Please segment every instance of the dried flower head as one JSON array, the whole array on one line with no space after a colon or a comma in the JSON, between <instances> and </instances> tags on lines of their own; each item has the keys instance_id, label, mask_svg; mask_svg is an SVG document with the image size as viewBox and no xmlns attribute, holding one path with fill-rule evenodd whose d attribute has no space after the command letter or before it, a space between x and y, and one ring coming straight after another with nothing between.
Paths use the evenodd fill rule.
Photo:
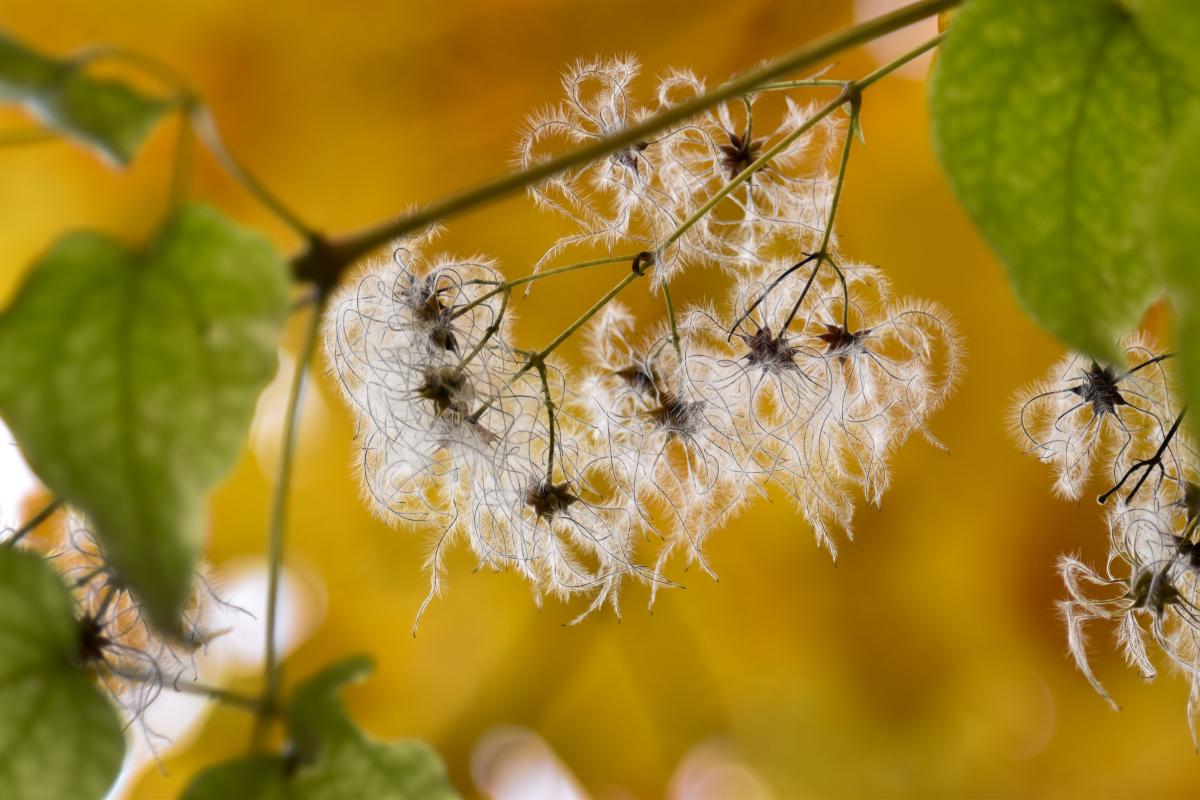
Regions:
<instances>
[{"instance_id":1,"label":"dried flower head","mask_svg":"<svg viewBox=\"0 0 1200 800\"><path fill-rule=\"evenodd\" d=\"M200 663L209 643L227 629L236 615L248 613L220 599L203 567L195 576L193 593L183 612L180 638L165 637L145 619L140 602L109 562L84 516L71 512L60 538L50 542L49 558L73 592L79 612L77 656L78 664L95 674L130 723L139 727L152 751L162 737L146 725L145 712L163 693L199 679Z\"/></svg>"},{"instance_id":2,"label":"dried flower head","mask_svg":"<svg viewBox=\"0 0 1200 800\"><path fill-rule=\"evenodd\" d=\"M365 492L373 508L384 517L411 522L444 522L453 514L443 494L437 491L436 479L453 468L442 455L450 447L473 449L490 446L496 435L476 413L477 407L503 392L507 378L519 358L504 345L507 322L504 311L508 295L495 289L503 283L490 260L426 259L424 252L429 236L402 243L389 263L372 269L333 298L325 342L333 370L358 419Z\"/></svg>"},{"instance_id":3,"label":"dried flower head","mask_svg":"<svg viewBox=\"0 0 1200 800\"><path fill-rule=\"evenodd\" d=\"M685 263L707 263L741 272L773 247L796 248L811 252L819 250L827 225L834 180L825 167L842 127L829 116L813 124L815 108L782 95L760 94L723 103L691 120L660 143L660 172L665 191L686 216L718 193L726 182L736 177L771 150L775 156L682 237L675 256ZM669 107L705 93L705 83L687 70L674 70L658 83L659 107Z\"/></svg>"},{"instance_id":4,"label":"dried flower head","mask_svg":"<svg viewBox=\"0 0 1200 800\"><path fill-rule=\"evenodd\" d=\"M1126 365L1103 365L1073 354L1056 363L1049 380L1025 391L1014 415L1013 431L1026 450L1054 466L1057 493L1068 498L1079 497L1092 474L1104 475L1111 485L1099 498L1107 504L1108 557L1101 571L1072 556L1060 557L1059 570L1069 596L1058 604L1067 626L1069 654L1088 681L1115 709L1117 705L1091 669L1084 626L1095 619L1113 625L1121 655L1148 681L1158 676L1154 654L1161 655L1189 681L1188 721L1193 737L1200 745L1200 609L1197 605L1197 579L1200 574L1200 545L1197 541L1200 506L1200 459L1182 426L1184 413L1178 402L1168 354L1159 353L1144 337L1135 337L1124 343Z\"/></svg>"},{"instance_id":5,"label":"dried flower head","mask_svg":"<svg viewBox=\"0 0 1200 800\"><path fill-rule=\"evenodd\" d=\"M681 220L669 197L664 194L658 175L658 148L661 138L654 141L640 141L609 156L565 172L531 188L530 193L539 206L562 215L574 222L578 229L554 245L535 266L535 270L566 248L599 244L611 246L620 241L636 241L638 250L652 248L660 236ZM649 111L636 103L632 84L641 67L632 55L579 62L571 66L563 77L564 99L559 104L546 107L530 117L519 143L517 165L524 169L573 147L604 139L646 116Z\"/></svg>"},{"instance_id":6,"label":"dried flower head","mask_svg":"<svg viewBox=\"0 0 1200 800\"><path fill-rule=\"evenodd\" d=\"M1099 462L1101 473L1115 481L1129 464L1130 455L1147 441L1164 435L1175 413L1170 410L1172 387L1162 358L1151 354L1153 349L1145 340L1134 338L1125 344L1127 366L1102 365L1077 354L1068 354L1053 366L1047 379L1021 391L1011 421L1011 430L1026 451L1052 466L1055 476L1054 492L1067 499L1079 499Z\"/></svg>"},{"instance_id":7,"label":"dried flower head","mask_svg":"<svg viewBox=\"0 0 1200 800\"><path fill-rule=\"evenodd\" d=\"M731 402L710 391L712 378L701 353L693 351L692 328L686 324L680 328L680 351L673 349L669 332L660 328L643 337L635 337L633 317L623 305L613 302L600 313L592 326L589 350L591 369L581 388L587 410L597 479L613 487L616 498L647 534L664 542L654 567L657 574L671 553L681 552L711 573L702 551L703 539L737 512L745 500L746 470L740 460L736 414Z\"/></svg>"},{"instance_id":8,"label":"dried flower head","mask_svg":"<svg viewBox=\"0 0 1200 800\"><path fill-rule=\"evenodd\" d=\"M536 597L589 598L584 614L617 602L626 579L649 584L652 603L673 554L712 573L704 554L705 540L756 496L783 486L832 552L835 530L848 531L858 492L877 504L888 484L890 455L913 431L933 440L926 423L955 384L961 356L945 312L925 302L894 302L878 269L850 263L840 255L831 220L831 199L837 184L827 165L842 126L781 94L729 100L647 140L552 177L531 190L537 205L572 219L576 229L550 246L527 277L506 283L491 261L436 259L424 255L429 236L403 242L391 262L369 265L358 283L335 297L326 339L332 367L359 423L365 489L375 511L392 522L425 523L438 532L429 563L433 596L441 587L443 552L453 541L468 544L481 567L518 572L530 582ZM564 76L565 100L532 116L517 150L522 168L546 161L565 148L606 139L640 121L648 111L634 98L637 61L623 57L577 63ZM542 351L525 351L514 343L509 302L514 287L626 258L593 258L540 274L541 267L566 248L630 248L633 274ZM728 304L676 309L666 290L668 320L641 327L614 296L643 275L659 290L681 271L716 264L733 276L734 290ZM657 107L673 106L705 91L703 83L688 72L672 71L658 83ZM551 352L585 326L590 333L587 370L576 377Z\"/></svg>"}]
</instances>

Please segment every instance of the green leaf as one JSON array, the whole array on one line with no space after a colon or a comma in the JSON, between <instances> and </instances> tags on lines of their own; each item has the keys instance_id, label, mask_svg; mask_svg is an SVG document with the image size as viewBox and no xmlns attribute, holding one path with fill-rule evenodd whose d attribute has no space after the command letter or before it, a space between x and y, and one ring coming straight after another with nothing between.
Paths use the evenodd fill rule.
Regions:
<instances>
[{"instance_id":1,"label":"green leaf","mask_svg":"<svg viewBox=\"0 0 1200 800\"><path fill-rule=\"evenodd\" d=\"M145 138L172 104L168 101L148 96L119 81L91 77L84 71L86 65L78 61L53 59L29 49L0 33L0 102L19 103L49 127L70 135L95 149L106 158L119 165L126 165L133 159Z\"/></svg>"},{"instance_id":2,"label":"green leaf","mask_svg":"<svg viewBox=\"0 0 1200 800\"><path fill-rule=\"evenodd\" d=\"M52 491L90 517L111 564L140 597L151 620L166 632L177 631L178 614L187 599L203 526L205 493L234 463L253 412L256 396L276 370L276 345L287 310L287 269L272 247L257 235L238 228L212 209L186 205L169 220L145 252L133 252L100 234L85 232L67 234L37 263L0 321L0 414L8 423L31 466Z\"/></svg>"},{"instance_id":3,"label":"green leaf","mask_svg":"<svg viewBox=\"0 0 1200 800\"><path fill-rule=\"evenodd\" d=\"M1177 347L1181 361L1186 395L1195 407L1200 398L1200 138L1200 137L1200 116L1192 120L1180 134L1173 150L1163 163L1163 179L1153 210L1154 253L1160 262L1167 277L1180 319Z\"/></svg>"},{"instance_id":4,"label":"green leaf","mask_svg":"<svg viewBox=\"0 0 1200 800\"><path fill-rule=\"evenodd\" d=\"M935 68L930 97L936 150L957 194L1005 265L1016 293L1034 320L1071 346L1098 358L1115 359L1116 339L1136 325L1149 302L1161 292L1160 276L1146 252L1145 209L1151 199L1152 177L1177 120L1184 118L1194 96L1171 62L1149 46L1131 11L1114 0L972 0L955 17Z\"/></svg>"},{"instance_id":5,"label":"green leaf","mask_svg":"<svg viewBox=\"0 0 1200 800\"><path fill-rule=\"evenodd\" d=\"M1173 57L1176 63L1190 72L1194 79L1200 75L1200 62L1196 57L1200 50L1200 5L1194 0L1132 0L1140 26L1149 40L1158 48Z\"/></svg>"},{"instance_id":6,"label":"green leaf","mask_svg":"<svg viewBox=\"0 0 1200 800\"><path fill-rule=\"evenodd\" d=\"M120 720L111 702L76 663L79 634L71 596L57 573L42 558L10 547L0 547L0 753L0 798L102 798L117 778L124 756L125 742Z\"/></svg>"},{"instance_id":7,"label":"green leaf","mask_svg":"<svg viewBox=\"0 0 1200 800\"><path fill-rule=\"evenodd\" d=\"M215 766L203 771L196 776L181 795L181 800L286 800L304 797L288 783L288 763L284 758L276 756L252 756Z\"/></svg>"},{"instance_id":8,"label":"green leaf","mask_svg":"<svg viewBox=\"0 0 1200 800\"><path fill-rule=\"evenodd\" d=\"M372 669L369 659L355 658L333 665L296 688L287 713L294 748L287 757L250 757L211 768L196 776L183 795L184 800L228 800L234 796L243 800L339 800L362 797L377 800L450 800L459 797L447 780L438 756L425 744L417 741L377 742L364 735L348 717L337 696L343 684L361 679Z\"/></svg>"}]
</instances>

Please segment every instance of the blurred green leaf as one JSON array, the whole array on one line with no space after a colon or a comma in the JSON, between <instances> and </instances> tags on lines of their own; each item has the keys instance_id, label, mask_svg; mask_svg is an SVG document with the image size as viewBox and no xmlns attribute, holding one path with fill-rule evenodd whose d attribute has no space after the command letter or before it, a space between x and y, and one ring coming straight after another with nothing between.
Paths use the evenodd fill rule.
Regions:
<instances>
[{"instance_id":1,"label":"blurred green leaf","mask_svg":"<svg viewBox=\"0 0 1200 800\"><path fill-rule=\"evenodd\" d=\"M102 798L117 778L124 756L125 742L120 719L110 701L77 663L79 632L70 595L61 578L42 558L13 548L0 546L0 752L0 798Z\"/></svg>"},{"instance_id":2,"label":"blurred green leaf","mask_svg":"<svg viewBox=\"0 0 1200 800\"><path fill-rule=\"evenodd\" d=\"M1153 249L1163 267L1180 317L1178 349L1182 364L1186 394L1194 406L1200 399L1200 116L1192 120L1180 134L1173 150L1164 163L1162 184L1154 206Z\"/></svg>"},{"instance_id":3,"label":"blurred green leaf","mask_svg":"<svg viewBox=\"0 0 1200 800\"><path fill-rule=\"evenodd\" d=\"M355 658L334 665L297 687L287 713L294 749L286 756L272 757L256 756L219 765L200 773L183 793L184 800L314 800L342 800L346 798L371 798L375 800L450 800L459 797L447 779L441 762L429 746L419 741L377 742L364 735L347 715L336 694L344 684L362 679L372 668L369 659Z\"/></svg>"},{"instance_id":4,"label":"blurred green leaf","mask_svg":"<svg viewBox=\"0 0 1200 800\"><path fill-rule=\"evenodd\" d=\"M50 489L91 518L111 564L141 598L151 619L166 631L177 630L178 614L188 595L203 524L205 493L236 460L258 393L275 372L277 343L287 306L287 267L268 243L206 207L185 206L169 220L145 253L135 253L98 233L80 232L66 235L37 263L0 321L0 414L8 423L32 467Z\"/></svg>"},{"instance_id":5,"label":"blurred green leaf","mask_svg":"<svg viewBox=\"0 0 1200 800\"><path fill-rule=\"evenodd\" d=\"M47 126L72 136L95 149L108 159L120 165L128 164L135 156L143 141L171 104L164 100L148 96L119 81L94 78L84 73L85 65L76 61L52 59L27 48L0 33L0 102L19 103Z\"/></svg>"},{"instance_id":6,"label":"blurred green leaf","mask_svg":"<svg viewBox=\"0 0 1200 800\"><path fill-rule=\"evenodd\" d=\"M1200 4L1193 0L1133 0L1133 5L1140 26L1155 47L1170 55L1176 63L1188 70L1193 78L1200 77L1200 61L1197 57L1200 52Z\"/></svg>"},{"instance_id":7,"label":"blurred green leaf","mask_svg":"<svg viewBox=\"0 0 1200 800\"><path fill-rule=\"evenodd\" d=\"M1115 340L1137 323L1149 302L1161 292L1161 278L1146 252L1145 209L1151 199L1152 177L1177 121L1186 117L1194 97L1172 62L1150 47L1129 10L1114 0L972 0L956 15L935 67L930 93L936 150L958 196L1005 265L1016 293L1034 320L1068 344L1097 358L1115 360Z\"/></svg>"}]
</instances>

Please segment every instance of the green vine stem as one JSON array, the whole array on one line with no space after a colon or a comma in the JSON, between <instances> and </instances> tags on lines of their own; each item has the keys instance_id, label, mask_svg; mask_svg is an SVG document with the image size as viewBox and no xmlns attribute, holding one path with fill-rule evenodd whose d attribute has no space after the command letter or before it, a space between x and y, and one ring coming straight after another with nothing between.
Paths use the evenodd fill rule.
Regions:
<instances>
[{"instance_id":1,"label":"green vine stem","mask_svg":"<svg viewBox=\"0 0 1200 800\"><path fill-rule=\"evenodd\" d=\"M205 697L220 703L258 714L262 706L261 700L257 697L221 688L197 681L181 680L162 683L162 687L178 693ZM128 672L112 669L111 673L120 679L134 682L158 684L162 681L162 676L154 673L144 672Z\"/></svg>"},{"instance_id":2,"label":"green vine stem","mask_svg":"<svg viewBox=\"0 0 1200 800\"><path fill-rule=\"evenodd\" d=\"M254 730L251 742L252 749L260 750L265 743L267 724L279 703L282 681L282 670L276 643L276 635L279 587L285 544L288 499L297 443L302 397L308 365L315 352L327 298L323 294L311 310L297 355L286 407L280 458L270 514L268 552L268 588L266 620L264 683L263 694L257 710Z\"/></svg>"},{"instance_id":3,"label":"green vine stem","mask_svg":"<svg viewBox=\"0 0 1200 800\"><path fill-rule=\"evenodd\" d=\"M935 47L942 41L943 35L939 35L897 58L860 80L843 82L838 96L815 112L805 123L771 147L726 184L681 224L655 250L660 254L677 241L695 224L704 217L727 196L765 166L781 152L825 118L849 102L853 116L862 91L886 76ZM825 242L827 246L830 229L827 225Z\"/></svg>"},{"instance_id":4,"label":"green vine stem","mask_svg":"<svg viewBox=\"0 0 1200 800\"><path fill-rule=\"evenodd\" d=\"M192 123L197 135L226 171L254 196L260 203L297 234L310 241L317 236L313 228L306 223L287 205L272 192L239 161L225 143L211 113L206 106L198 103L193 106L191 115Z\"/></svg>"},{"instance_id":5,"label":"green vine stem","mask_svg":"<svg viewBox=\"0 0 1200 800\"><path fill-rule=\"evenodd\" d=\"M820 259L828 259L826 252L846 170L863 90L936 46L942 41L943 35L939 35L902 55L860 80L843 82L843 89L835 99L821 108L801 126L766 151L756 160L728 182L694 213L686 219L652 251L646 251L633 257L632 270L548 344L531 355L512 377L510 384L527 371L544 365L545 359L634 281L643 275L657 263L660 254L739 186L748 180L788 146L830 114L849 102L851 120L842 154L835 192L821 250L816 256L818 262L814 268L813 277L820 265ZM524 280L532 280L600 263L607 263L601 260L534 274ZM667 305L672 341L678 350L679 336L675 320L674 306L667 294ZM494 403L493 398L484 402L470 417L476 422ZM842 279L844 291L845 282L838 267L829 261ZM848 321L848 296L844 316Z\"/></svg>"},{"instance_id":6,"label":"green vine stem","mask_svg":"<svg viewBox=\"0 0 1200 800\"><path fill-rule=\"evenodd\" d=\"M293 269L297 279L329 287L337 283L343 270L370 252L405 234L520 190L577 166L606 156L706 110L726 100L744 95L780 76L821 62L841 51L873 40L959 5L963 0L920 0L897 10L819 39L711 91L670 108L598 141L518 172L508 174L431 204L424 208L400 218L339 239L313 238L308 249L293 259ZM910 58L884 68L858 84L860 90L907 62Z\"/></svg>"},{"instance_id":7,"label":"green vine stem","mask_svg":"<svg viewBox=\"0 0 1200 800\"><path fill-rule=\"evenodd\" d=\"M471 302L456 310L450 319L456 319L470 311L498 294L505 293L521 285L529 285L543 279L593 267L631 261L636 256L629 254L603 257L546 270L508 281L485 293Z\"/></svg>"}]
</instances>

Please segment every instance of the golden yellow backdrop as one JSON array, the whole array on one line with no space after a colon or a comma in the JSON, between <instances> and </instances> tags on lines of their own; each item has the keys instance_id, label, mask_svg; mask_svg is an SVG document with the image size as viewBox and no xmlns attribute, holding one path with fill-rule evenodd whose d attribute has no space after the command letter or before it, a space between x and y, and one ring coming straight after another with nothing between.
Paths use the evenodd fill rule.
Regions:
<instances>
[{"instance_id":1,"label":"golden yellow backdrop","mask_svg":"<svg viewBox=\"0 0 1200 800\"><path fill-rule=\"evenodd\" d=\"M455 784L474 796L470 754L486 731L510 723L537 731L594 797L662 796L682 759L703 741L722 741L780 797L944 796L1193 797L1200 793L1200 760L1192 752L1184 720L1185 686L1168 675L1148 689L1109 652L1109 634L1095 629L1099 669L1127 710L1113 714L1072 668L1052 603L1062 594L1052 567L1063 550L1102 560L1104 536L1099 508L1054 501L1047 474L1008 440L1003 419L1015 388L1042 373L1060 349L1021 315L997 265L955 204L930 152L923 83L895 76L869 91L863 116L868 146L854 150L840 224L845 252L885 268L899 292L935 299L954 312L969 349L968 377L933 429L952 448L949 456L914 439L903 449L882 511L861 510L858 542L845 546L836 569L786 503L761 504L711 541L719 584L692 572L647 615L641 593L630 593L620 625L608 611L570 629L573 608L534 609L526 586L513 574L473 573L469 555L450 559L449 592L430 609L415 640L409 629L428 582L420 566L428 543L373 520L357 498L351 424L327 381L316 389L328 412L306 416L289 537L289 563L320 578L329 599L323 623L287 664L288 679L306 675L331 659L366 651L379 662L371 681L348 690L348 703L365 728L380 737L426 737L443 753ZM684 1L477 0L473 2L173 0L4 0L0 28L41 48L62 52L102 41L149 53L190 76L213 108L232 149L307 219L332 232L359 227L504 170L524 114L557 97L559 70L578 56L635 52L651 75L670 65L690 66L713 82L854 20L851 0ZM9 294L27 264L62 230L84 224L139 238L160 215L173 142L169 125L128 174L114 174L67 143L0 149L0 291ZM520 197L452 221L445 247L494 254L511 275L523 274L561 228ZM209 553L213 564L263 552L272 456L252 447L214 500ZM250 729L245 714L222 709L210 717L196 744L149 770L130 792L137 798L173 797L196 769L242 752ZM519 309L526 343L544 342L608 286L610 276L587 274L543 286ZM192 191L294 249L295 239L204 157ZM870 52L847 53L831 74L854 78L878 64ZM708 273L685 280L680 299L720 294L719 275ZM660 310L637 288L629 301L644 315Z\"/></svg>"}]
</instances>

